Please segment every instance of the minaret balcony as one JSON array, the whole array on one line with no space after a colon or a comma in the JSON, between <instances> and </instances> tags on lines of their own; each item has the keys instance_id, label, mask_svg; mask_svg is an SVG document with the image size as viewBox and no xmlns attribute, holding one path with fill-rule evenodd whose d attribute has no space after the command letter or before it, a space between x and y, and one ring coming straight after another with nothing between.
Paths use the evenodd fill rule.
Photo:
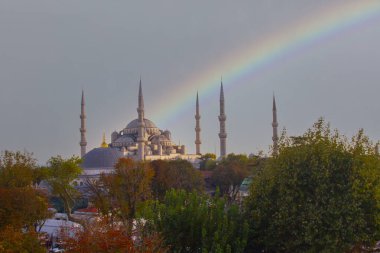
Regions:
<instances>
[{"instance_id":1,"label":"minaret balcony","mask_svg":"<svg viewBox=\"0 0 380 253\"><path fill-rule=\"evenodd\" d=\"M219 115L218 117L220 121L225 121L226 119L226 115Z\"/></svg>"},{"instance_id":2,"label":"minaret balcony","mask_svg":"<svg viewBox=\"0 0 380 253\"><path fill-rule=\"evenodd\" d=\"M219 137L222 139L223 139L227 138L227 134L225 133L219 133Z\"/></svg>"}]
</instances>

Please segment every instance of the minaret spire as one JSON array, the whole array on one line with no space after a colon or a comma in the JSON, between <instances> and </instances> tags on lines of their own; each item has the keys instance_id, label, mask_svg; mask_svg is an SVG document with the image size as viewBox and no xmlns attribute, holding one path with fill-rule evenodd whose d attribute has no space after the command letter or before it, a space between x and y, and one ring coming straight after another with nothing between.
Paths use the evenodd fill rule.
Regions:
<instances>
[{"instance_id":1,"label":"minaret spire","mask_svg":"<svg viewBox=\"0 0 380 253\"><path fill-rule=\"evenodd\" d=\"M225 127L226 116L225 113L225 104L224 95L223 84L221 80L220 97L220 114L218 118L219 118L220 128L219 139L220 137L220 155L221 157L225 157L226 155L226 141L227 135Z\"/></svg>"},{"instance_id":2,"label":"minaret spire","mask_svg":"<svg viewBox=\"0 0 380 253\"><path fill-rule=\"evenodd\" d=\"M137 139L138 147L138 151L137 156L138 160L144 160L145 158L145 131L144 112L144 103L142 90L141 77L140 78L139 86L138 105L137 111L138 113L138 135Z\"/></svg>"},{"instance_id":3,"label":"minaret spire","mask_svg":"<svg viewBox=\"0 0 380 253\"><path fill-rule=\"evenodd\" d=\"M145 109L144 108L144 101L143 97L142 86L141 78L140 76L139 87L138 103L139 108ZM144 113L144 112L145 111L141 112Z\"/></svg>"},{"instance_id":4,"label":"minaret spire","mask_svg":"<svg viewBox=\"0 0 380 253\"><path fill-rule=\"evenodd\" d=\"M108 145L106 141L105 132L103 132L103 134L101 146L103 148L108 148Z\"/></svg>"},{"instance_id":5,"label":"minaret spire","mask_svg":"<svg viewBox=\"0 0 380 253\"><path fill-rule=\"evenodd\" d=\"M200 149L201 142L200 135L201 130L200 125L200 119L201 117L199 111L199 100L198 93L197 91L196 104L196 113L195 117L196 121L196 125L195 130L196 134L196 138L195 142L196 146L196 154L199 155L201 154Z\"/></svg>"},{"instance_id":6,"label":"minaret spire","mask_svg":"<svg viewBox=\"0 0 380 253\"><path fill-rule=\"evenodd\" d=\"M81 115L80 113L81 124L80 131L81 137L80 144L79 142L81 149L81 157L83 157L86 153L86 147L87 143L86 138L85 132L86 133L86 124L85 103L84 92L82 89L81 106Z\"/></svg>"},{"instance_id":7,"label":"minaret spire","mask_svg":"<svg viewBox=\"0 0 380 253\"><path fill-rule=\"evenodd\" d=\"M272 105L273 119L272 125L273 131L273 138L272 136L273 144L273 156L277 156L278 154L278 132L277 127L278 129L277 114L276 103L274 93L273 95L273 107Z\"/></svg>"}]
</instances>

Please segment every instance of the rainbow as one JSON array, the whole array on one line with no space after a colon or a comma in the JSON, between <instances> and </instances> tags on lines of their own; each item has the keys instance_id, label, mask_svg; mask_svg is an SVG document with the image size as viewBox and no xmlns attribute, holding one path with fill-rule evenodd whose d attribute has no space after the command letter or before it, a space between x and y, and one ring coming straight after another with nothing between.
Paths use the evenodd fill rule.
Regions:
<instances>
[{"instance_id":1,"label":"rainbow","mask_svg":"<svg viewBox=\"0 0 380 253\"><path fill-rule=\"evenodd\" d=\"M307 48L316 43L319 43L336 34L363 24L372 19L380 16L380 1L375 0L349 2L333 5L329 5L302 20L298 20L296 24L292 24L279 30L282 32L271 34L254 43L250 46L228 55L201 73L195 73L195 76L179 84L177 88L170 92L172 95L170 101L162 101L154 108L158 108L149 113L156 122L165 127L179 116L191 108L195 107L195 96L197 90L203 99L213 94L217 94L219 88L221 73L223 76L223 83L226 88L234 86L240 79L255 76L261 71L271 66L280 61L283 57L290 56L300 50Z\"/></svg>"}]
</instances>

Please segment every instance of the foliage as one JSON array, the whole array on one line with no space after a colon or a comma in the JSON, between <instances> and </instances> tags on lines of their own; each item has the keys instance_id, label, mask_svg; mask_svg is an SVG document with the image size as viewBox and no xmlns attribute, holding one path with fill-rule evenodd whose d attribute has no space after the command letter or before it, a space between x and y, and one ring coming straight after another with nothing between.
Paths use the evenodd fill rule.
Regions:
<instances>
[{"instance_id":1,"label":"foliage","mask_svg":"<svg viewBox=\"0 0 380 253\"><path fill-rule=\"evenodd\" d=\"M132 231L132 222L136 215L137 209L140 204L151 197L151 191L150 187L154 172L150 167L148 163L136 162L129 158L121 158L115 166L115 172L111 174L102 175L99 183L92 182L90 189L92 189L94 199L94 203L101 211L105 215L109 215L111 211L111 216L123 222L130 232Z\"/></svg>"},{"instance_id":2,"label":"foliage","mask_svg":"<svg viewBox=\"0 0 380 253\"><path fill-rule=\"evenodd\" d=\"M231 201L235 200L237 194L240 186L244 178L248 176L248 164L249 158L245 155L241 155L229 154L226 158L221 161L214 170L212 175L211 180L214 185L219 188L221 194L227 196Z\"/></svg>"},{"instance_id":3,"label":"foliage","mask_svg":"<svg viewBox=\"0 0 380 253\"><path fill-rule=\"evenodd\" d=\"M250 176L253 177L255 177L262 173L269 159L261 154L259 155L252 155L250 156L247 164L247 168Z\"/></svg>"},{"instance_id":4,"label":"foliage","mask_svg":"<svg viewBox=\"0 0 380 253\"><path fill-rule=\"evenodd\" d=\"M149 212L154 216L147 220L152 220L152 225L156 231L162 234L167 245L171 247L171 252L191 252L195 253L200 252L204 253L209 252L234 252L238 253L243 251L245 247L248 230L248 225L243 221L242 216L237 206L232 206L227 208L224 199L217 197L212 198L196 192L187 192L183 190L171 190L166 193L165 198L162 203L155 203L152 207L153 211Z\"/></svg>"},{"instance_id":5,"label":"foliage","mask_svg":"<svg viewBox=\"0 0 380 253\"><path fill-rule=\"evenodd\" d=\"M59 213L64 213L65 209L64 210L64 205L62 199L56 196L50 196L49 199L49 203L51 206L52 207Z\"/></svg>"},{"instance_id":6,"label":"foliage","mask_svg":"<svg viewBox=\"0 0 380 253\"><path fill-rule=\"evenodd\" d=\"M204 181L202 177L200 172L193 167L191 163L185 160L171 160L169 161L157 160L150 163L155 172L155 176L152 183L152 190L155 198L159 199L163 199L167 190L174 189L183 189L187 191L195 191L202 192L204 189Z\"/></svg>"},{"instance_id":7,"label":"foliage","mask_svg":"<svg viewBox=\"0 0 380 253\"><path fill-rule=\"evenodd\" d=\"M37 170L36 161L29 152L21 152L3 151L0 157L0 252L7 252L11 253L15 252L46 252L39 244L35 230L35 226L43 221L50 215L47 209L47 204L46 197L32 186L36 181Z\"/></svg>"},{"instance_id":8,"label":"foliage","mask_svg":"<svg viewBox=\"0 0 380 253\"><path fill-rule=\"evenodd\" d=\"M82 170L80 167L81 159L75 156L65 159L60 156L56 156L49 159L48 163L48 167L46 169L46 180L52 189L52 193L60 197L63 201L64 207L69 219L73 221L77 221L71 216L72 208L75 202L75 199L79 197L79 195L77 191L72 184L72 181L78 177L81 174Z\"/></svg>"},{"instance_id":9,"label":"foliage","mask_svg":"<svg viewBox=\"0 0 380 253\"><path fill-rule=\"evenodd\" d=\"M13 253L45 253L46 249L41 246L36 233L33 231L26 232L22 232L19 228L15 228L11 226L6 226L0 230L0 252Z\"/></svg>"},{"instance_id":10,"label":"foliage","mask_svg":"<svg viewBox=\"0 0 380 253\"><path fill-rule=\"evenodd\" d=\"M35 179L35 171L37 167L36 165L36 161L30 153L17 151L15 152L9 151L3 151L0 156L0 187L9 188L22 187L31 186Z\"/></svg>"},{"instance_id":11,"label":"foliage","mask_svg":"<svg viewBox=\"0 0 380 253\"><path fill-rule=\"evenodd\" d=\"M344 252L356 245L369 244L374 240L380 238L380 161L374 147L361 130L350 143L336 131L332 132L329 126L321 119L303 135L296 138L282 138L280 146L280 152L278 156L269 161L264 171L255 178L246 205L247 216L250 222L250 251L287 252Z\"/></svg>"},{"instance_id":12,"label":"foliage","mask_svg":"<svg viewBox=\"0 0 380 253\"><path fill-rule=\"evenodd\" d=\"M0 229L4 227L9 225L15 228L33 227L40 221L46 219L49 215L47 208L47 203L46 198L42 194L30 187L24 187L18 188L8 189L0 188Z\"/></svg>"},{"instance_id":13,"label":"foliage","mask_svg":"<svg viewBox=\"0 0 380 253\"><path fill-rule=\"evenodd\" d=\"M61 234L66 250L65 252L71 253L75 253L79 252L84 253L116 253L120 252L137 253L145 253L149 252L160 253L164 253L168 251L162 245L162 240L157 235L146 237L142 237L138 235L134 236L135 237L130 236L124 228L116 225L106 219L100 219L92 222L90 226L86 226L85 229L75 229L70 233L74 233L74 236L71 236L65 231Z\"/></svg>"},{"instance_id":14,"label":"foliage","mask_svg":"<svg viewBox=\"0 0 380 253\"><path fill-rule=\"evenodd\" d=\"M37 223L43 220L49 216L47 209L47 202L46 198L43 194L32 187L35 178L36 162L30 153L13 152L9 151L4 151L0 157L0 229L11 225L15 229L28 228L32 227Z\"/></svg>"},{"instance_id":15,"label":"foliage","mask_svg":"<svg viewBox=\"0 0 380 253\"><path fill-rule=\"evenodd\" d=\"M216 155L212 153L207 153L203 155L202 155L200 159L201 160L200 165L200 169L203 170L211 170L215 169L216 165Z\"/></svg>"}]
</instances>

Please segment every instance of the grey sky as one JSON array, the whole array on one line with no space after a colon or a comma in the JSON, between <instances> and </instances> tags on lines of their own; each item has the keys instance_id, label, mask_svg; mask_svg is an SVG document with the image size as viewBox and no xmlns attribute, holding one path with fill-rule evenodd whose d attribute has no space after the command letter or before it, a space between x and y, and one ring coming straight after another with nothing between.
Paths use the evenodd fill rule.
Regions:
<instances>
[{"instance_id":1,"label":"grey sky","mask_svg":"<svg viewBox=\"0 0 380 253\"><path fill-rule=\"evenodd\" d=\"M232 1L228 0L190 1L61 0L0 0L0 150L27 150L34 153L40 163L45 163L49 157L59 154L66 156L79 153L80 101L80 90L84 87L86 98L88 150L100 145L103 130L109 137L112 130L120 130L136 117L138 78L142 75L146 113L146 118L155 118L150 109L170 100L176 87L206 69L223 57L249 45L261 38L274 34L334 2L343 4L348 1L310 1L298 0ZM378 17L314 44L283 60L259 74L253 80L245 79L225 91L228 136L227 151L238 153L255 153L259 150L267 151L271 141L271 101L272 91L276 93L280 130L285 126L290 134L302 134L318 117L323 116L344 134L350 136L362 127L374 141L380 140L380 103L379 99L380 85L380 12ZM200 93L202 138L202 153L218 151L218 92L216 88L212 101L204 101ZM195 125L194 110L189 110L180 117L172 120L171 125L157 125L171 130L174 140L185 144L190 152L194 152ZM200 85L194 82L194 105L196 92Z\"/></svg>"}]
</instances>

